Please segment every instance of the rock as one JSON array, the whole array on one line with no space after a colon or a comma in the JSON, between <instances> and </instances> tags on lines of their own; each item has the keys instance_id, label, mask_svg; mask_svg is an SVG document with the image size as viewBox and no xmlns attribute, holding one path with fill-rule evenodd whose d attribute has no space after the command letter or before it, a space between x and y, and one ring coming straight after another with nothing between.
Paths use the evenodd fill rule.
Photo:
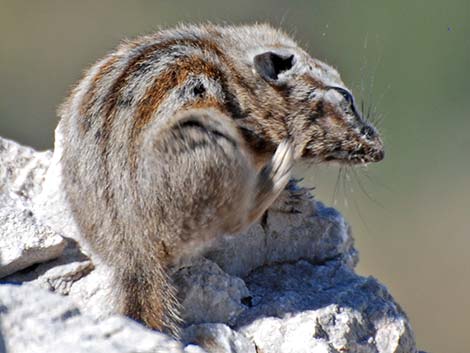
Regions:
<instances>
[{"instance_id":1,"label":"rock","mask_svg":"<svg viewBox=\"0 0 470 353\"><path fill-rule=\"evenodd\" d=\"M16 194L0 194L0 278L24 269L34 264L43 262L60 256L65 248L66 242L61 236L54 232L47 226L38 221L30 209L26 208L23 202Z\"/></svg>"},{"instance_id":2,"label":"rock","mask_svg":"<svg viewBox=\"0 0 470 353\"><path fill-rule=\"evenodd\" d=\"M101 321L97 321L82 313L69 299L37 288L31 285L16 286L12 285L0 285L0 334L3 338L4 351L10 353L22 353L26 352L45 353L55 352L88 353L102 352L111 353L139 352L158 353L183 353L182 345L164 334L151 331L124 317L113 316Z\"/></svg>"},{"instance_id":3,"label":"rock","mask_svg":"<svg viewBox=\"0 0 470 353\"><path fill-rule=\"evenodd\" d=\"M49 161L49 167L46 172L43 183L41 185L41 192L33 196L32 201L32 207L34 212L42 221L46 223L54 230L67 236L79 242L82 251L87 254L91 254L91 249L88 249L86 243L82 237L74 220L70 209L65 197L65 194L62 189L62 169L60 161L62 154L62 137L58 128L56 134L55 148L54 153Z\"/></svg>"},{"instance_id":4,"label":"rock","mask_svg":"<svg viewBox=\"0 0 470 353\"><path fill-rule=\"evenodd\" d=\"M224 271L232 275L243 277L256 268L281 262L295 261L299 259L309 260L313 263L321 263L328 260L341 257L346 264L352 268L357 262L357 251L355 250L349 226L339 212L332 208L325 207L322 203L311 200L305 189L299 188L296 184L290 183L289 188L285 191L281 202L292 194L297 194L296 207L295 212L288 210L277 202L268 212L264 222L254 224L244 235L222 237L208 247L203 255L218 264Z\"/></svg>"},{"instance_id":5,"label":"rock","mask_svg":"<svg viewBox=\"0 0 470 353\"><path fill-rule=\"evenodd\" d=\"M41 191L41 187L52 155L52 151L38 152L31 148L22 146L12 141L0 137L0 193L11 192L28 200L30 200Z\"/></svg>"},{"instance_id":6,"label":"rock","mask_svg":"<svg viewBox=\"0 0 470 353\"><path fill-rule=\"evenodd\" d=\"M99 260L83 239L72 217L61 187L61 167L62 135L57 130L55 153L37 151L0 138L0 271L10 275L3 279L21 286L0 285L0 352L59 352L180 352L193 353L216 352L334 352L415 353L416 349L412 330L406 316L384 287L374 279L359 276L353 271L358 258L349 226L337 211L311 199L307 191L292 182L262 220L253 226L244 234L221 238L207 248L200 258L189 259L173 272L173 279L179 290L186 327L183 331L184 346L166 335L150 331L126 318L113 314L113 285L110 269ZM22 249L31 249L26 244L47 233L46 239L37 242L40 255L25 255ZM44 248L56 250L46 257ZM14 258L22 259L9 269ZM12 253L24 254L15 258L6 254ZM69 297L52 294L49 290Z\"/></svg>"},{"instance_id":7,"label":"rock","mask_svg":"<svg viewBox=\"0 0 470 353\"><path fill-rule=\"evenodd\" d=\"M187 345L184 349L184 353L209 353L200 347L196 345L190 344L191 345Z\"/></svg>"},{"instance_id":8,"label":"rock","mask_svg":"<svg viewBox=\"0 0 470 353\"><path fill-rule=\"evenodd\" d=\"M94 270L84 277L73 283L69 294L70 298L74 300L84 312L98 319L102 319L112 314L114 309L114 295L112 283L112 271L104 264L95 259L94 266L95 266Z\"/></svg>"},{"instance_id":9,"label":"rock","mask_svg":"<svg viewBox=\"0 0 470 353\"><path fill-rule=\"evenodd\" d=\"M241 314L235 326L237 330L253 340L257 347L264 353L308 352L339 352L348 351L360 353L416 353L414 337L406 315L396 303L384 287L371 277L366 278L356 275L350 268L340 261L336 260L315 266L305 261L300 261L294 264L282 264L258 269L248 276L245 281L253 296L253 306Z\"/></svg>"},{"instance_id":10,"label":"rock","mask_svg":"<svg viewBox=\"0 0 470 353\"><path fill-rule=\"evenodd\" d=\"M180 295L180 299L183 309L182 318L186 324L209 322L214 322L233 323L234 319L246 308L242 303L242 299L250 295L245 283L240 278L231 276L222 271L215 263L205 259L200 259L198 263L189 267L185 267L173 275L173 279L178 288Z\"/></svg>"},{"instance_id":11,"label":"rock","mask_svg":"<svg viewBox=\"0 0 470 353\"><path fill-rule=\"evenodd\" d=\"M251 341L241 334L234 331L224 324L201 324L199 325L192 325L185 329L183 340L186 342L195 343L205 349L209 353L257 353L255 346Z\"/></svg>"},{"instance_id":12,"label":"rock","mask_svg":"<svg viewBox=\"0 0 470 353\"><path fill-rule=\"evenodd\" d=\"M298 315L290 320L275 318L271 317L261 319L255 322L249 327L242 331L255 342L258 351L265 353L277 352L288 353L310 353L314 352L321 353L336 353L340 352L331 347L325 339L317 336L319 334L315 331L314 320L312 323L312 318L308 316L308 312ZM360 351L351 350L346 350L356 353Z\"/></svg>"},{"instance_id":13,"label":"rock","mask_svg":"<svg viewBox=\"0 0 470 353\"><path fill-rule=\"evenodd\" d=\"M26 272L16 273L3 279L10 283L18 283L29 282L37 285L45 289L65 295L70 294L71 287L74 283L90 273L95 268L91 261L81 250L77 242L72 239L66 239L67 244L64 251L57 259L40 264Z\"/></svg>"}]
</instances>

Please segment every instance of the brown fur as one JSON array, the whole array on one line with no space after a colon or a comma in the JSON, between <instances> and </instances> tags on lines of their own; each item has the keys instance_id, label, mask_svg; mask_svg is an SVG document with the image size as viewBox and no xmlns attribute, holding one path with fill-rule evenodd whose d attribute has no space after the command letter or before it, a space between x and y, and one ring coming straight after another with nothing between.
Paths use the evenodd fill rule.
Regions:
<instances>
[{"instance_id":1,"label":"brown fur","mask_svg":"<svg viewBox=\"0 0 470 353\"><path fill-rule=\"evenodd\" d=\"M113 268L116 286L117 310L155 329L178 333L178 304L166 271L183 257L190 255L221 234L239 232L260 217L277 197L287 183L293 159L303 158L321 162L332 160L344 163L358 163L381 160L384 149L378 134L359 113L335 70L311 57L284 34L265 25L230 27L206 26L182 26L124 43L89 70L60 109L60 129L66 142L62 158L64 190L80 230L99 256Z\"/></svg>"}]
</instances>

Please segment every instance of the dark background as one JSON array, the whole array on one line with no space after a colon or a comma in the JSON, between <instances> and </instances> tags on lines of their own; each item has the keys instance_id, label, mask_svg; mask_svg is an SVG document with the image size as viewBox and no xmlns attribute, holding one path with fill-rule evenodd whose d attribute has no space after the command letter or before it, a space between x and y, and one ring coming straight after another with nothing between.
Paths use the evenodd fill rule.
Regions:
<instances>
[{"instance_id":1,"label":"dark background","mask_svg":"<svg viewBox=\"0 0 470 353\"><path fill-rule=\"evenodd\" d=\"M345 82L353 89L357 99L363 98L385 116L380 129L386 141L386 159L383 163L350 171L338 180L339 168L329 166L301 169L308 185L315 185L317 197L341 210L352 225L361 257L358 272L379 278L409 314L420 348L432 352L467 352L470 348L469 320L470 310L469 208L470 194L470 106L468 97L470 77L470 0L377 1L373 0L259 1L128 1L0 0L0 135L41 149L53 147L53 129L57 122L55 110L84 69L115 46L124 37L130 37L180 22L212 21L233 23L267 21L292 33L311 54L338 68Z\"/></svg>"}]
</instances>

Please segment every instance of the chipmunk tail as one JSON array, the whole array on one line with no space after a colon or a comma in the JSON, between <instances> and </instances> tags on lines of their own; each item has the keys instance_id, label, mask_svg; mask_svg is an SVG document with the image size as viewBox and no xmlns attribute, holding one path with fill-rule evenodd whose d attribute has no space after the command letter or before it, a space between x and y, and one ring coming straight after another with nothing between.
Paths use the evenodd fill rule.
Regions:
<instances>
[{"instance_id":1,"label":"chipmunk tail","mask_svg":"<svg viewBox=\"0 0 470 353\"><path fill-rule=\"evenodd\" d=\"M180 325L182 321L180 317L180 305L176 297L176 291L160 261L155 258L152 266L149 266L149 262L138 259L134 260L132 265L127 264L126 268L118 269L115 274L115 278L118 284L118 296L120 310L123 314L139 322L152 329L167 333L176 338L180 335Z\"/></svg>"}]
</instances>

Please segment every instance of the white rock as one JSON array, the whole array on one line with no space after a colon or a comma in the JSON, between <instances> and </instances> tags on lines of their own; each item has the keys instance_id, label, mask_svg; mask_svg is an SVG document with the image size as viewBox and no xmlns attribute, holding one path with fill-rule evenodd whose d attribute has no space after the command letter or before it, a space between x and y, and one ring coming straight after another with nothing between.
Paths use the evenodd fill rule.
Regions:
<instances>
[{"instance_id":1,"label":"white rock","mask_svg":"<svg viewBox=\"0 0 470 353\"><path fill-rule=\"evenodd\" d=\"M357 253L355 249L349 226L339 212L332 208L325 207L322 203L313 201L308 195L306 190L299 188L295 183L290 183L290 189L283 192L285 196L268 210L265 220L255 224L244 234L222 237L209 246L203 255L216 263L226 272L232 275L243 277L256 268L281 262L295 261L299 259L305 259L315 263L321 263L328 260L341 257L345 263L352 268L357 262ZM295 213L291 212L279 203L284 201L291 193L300 194L296 200Z\"/></svg>"},{"instance_id":2,"label":"white rock","mask_svg":"<svg viewBox=\"0 0 470 353\"><path fill-rule=\"evenodd\" d=\"M309 352L314 351L337 352L348 351L360 353L416 353L414 336L406 316L394 301L384 287L372 278L366 278L356 275L350 268L340 261L331 261L324 264L315 266L305 261L300 261L294 264L276 265L255 270L245 281L253 296L253 305L239 316L236 326L237 330L253 340L257 346L265 353Z\"/></svg>"},{"instance_id":3,"label":"white rock","mask_svg":"<svg viewBox=\"0 0 470 353\"><path fill-rule=\"evenodd\" d=\"M106 317L112 314L114 310L114 305L115 295L112 289L112 273L110 268L98 261L96 261L94 270L86 276L73 283L69 295L74 302L78 304L81 309L88 314L96 318L101 319Z\"/></svg>"},{"instance_id":4,"label":"white rock","mask_svg":"<svg viewBox=\"0 0 470 353\"><path fill-rule=\"evenodd\" d=\"M55 148L54 153L49 161L49 167L45 175L44 180L41 186L41 192L33 196L32 201L32 206L35 213L38 217L56 231L65 235L79 242L84 253L88 254L92 251L87 248L83 238L82 238L65 197L65 194L62 189L62 169L61 162L63 138L59 129L57 127L55 137Z\"/></svg>"},{"instance_id":5,"label":"white rock","mask_svg":"<svg viewBox=\"0 0 470 353\"><path fill-rule=\"evenodd\" d=\"M209 353L203 349L199 346L191 344L188 345L184 347L184 353Z\"/></svg>"},{"instance_id":6,"label":"white rock","mask_svg":"<svg viewBox=\"0 0 470 353\"><path fill-rule=\"evenodd\" d=\"M19 197L14 194L5 194L0 194L0 278L4 277L35 264L59 257L62 253L66 244L65 240L59 235L54 232L47 226L38 221L30 210L24 206L23 202Z\"/></svg>"},{"instance_id":7,"label":"white rock","mask_svg":"<svg viewBox=\"0 0 470 353\"><path fill-rule=\"evenodd\" d=\"M52 155L52 151L38 152L31 148L19 145L17 143L0 137L0 193L5 193L10 192L29 200L41 191L42 184Z\"/></svg>"},{"instance_id":8,"label":"white rock","mask_svg":"<svg viewBox=\"0 0 470 353\"><path fill-rule=\"evenodd\" d=\"M39 286L45 289L65 295L70 294L71 288L74 283L86 276L94 269L94 266L89 258L83 254L77 242L72 239L67 239L67 244L65 250L57 259L39 264L29 271L25 272L16 273L5 278L5 282L16 283L28 282Z\"/></svg>"},{"instance_id":9,"label":"white rock","mask_svg":"<svg viewBox=\"0 0 470 353\"><path fill-rule=\"evenodd\" d=\"M209 322L217 322L232 323L239 314L246 308L242 303L242 299L249 296L250 294L244 282L239 278L231 276L222 271L215 263L205 259L201 259L191 266L183 268L173 275L173 279L179 290L183 311L182 316L185 323L187 324Z\"/></svg>"},{"instance_id":10,"label":"white rock","mask_svg":"<svg viewBox=\"0 0 470 353\"><path fill-rule=\"evenodd\" d=\"M101 321L96 321L86 315L82 315L79 309L67 298L42 290L30 285L17 286L9 285L0 285L0 332L3 336L4 348L7 353L23 353L27 352L44 353L60 353L64 352L77 353L129 353L133 352L150 353L183 353L182 345L164 334L151 331L124 317L113 316Z\"/></svg>"},{"instance_id":11,"label":"white rock","mask_svg":"<svg viewBox=\"0 0 470 353\"><path fill-rule=\"evenodd\" d=\"M323 353L331 353L336 352L326 340L321 338L315 338L314 321L307 321L301 317L296 317L290 320L269 317L258 320L242 331L244 333L254 341L258 350L264 353L310 353L314 352ZM304 314L299 314L299 316L307 316Z\"/></svg>"},{"instance_id":12,"label":"white rock","mask_svg":"<svg viewBox=\"0 0 470 353\"><path fill-rule=\"evenodd\" d=\"M363 278L354 273L357 255L349 227L339 212L311 199L292 182L290 187L267 213L266 217L243 234L222 238L209 247L204 258L190 260L172 276L180 291L186 324L199 323L183 330L188 344L183 351L188 353L221 352L316 352L332 352L416 353L413 333L406 316L384 287L372 278ZM0 351L8 348L8 353L29 352L182 352L184 347L167 336L150 331L127 319L112 315L113 285L109 270L86 246L71 215L61 187L61 167L60 162L62 138L58 129L56 137L56 149L52 158L50 152L38 153L31 149L0 138L0 271L5 269L4 258L14 259L4 251L10 246L9 253L21 253L31 235L47 234L48 249L54 248L52 239L61 239L61 249L52 255L59 258L35 266L30 270L8 276L5 280L31 283L17 287L0 284L0 314L1 318ZM4 272L10 273L33 263L45 261L52 257L26 256L17 257L29 261ZM69 296L75 304L41 290L31 289L33 285ZM23 239L16 243L6 240L5 234ZM62 252L65 243L58 235L66 237L68 247ZM86 314L82 316L76 305Z\"/></svg>"},{"instance_id":13,"label":"white rock","mask_svg":"<svg viewBox=\"0 0 470 353\"><path fill-rule=\"evenodd\" d=\"M193 325L185 329L183 341L197 344L203 348L209 353L256 353L257 351L255 345L249 340L241 334L233 330L225 324L201 324L197 325Z\"/></svg>"}]
</instances>

